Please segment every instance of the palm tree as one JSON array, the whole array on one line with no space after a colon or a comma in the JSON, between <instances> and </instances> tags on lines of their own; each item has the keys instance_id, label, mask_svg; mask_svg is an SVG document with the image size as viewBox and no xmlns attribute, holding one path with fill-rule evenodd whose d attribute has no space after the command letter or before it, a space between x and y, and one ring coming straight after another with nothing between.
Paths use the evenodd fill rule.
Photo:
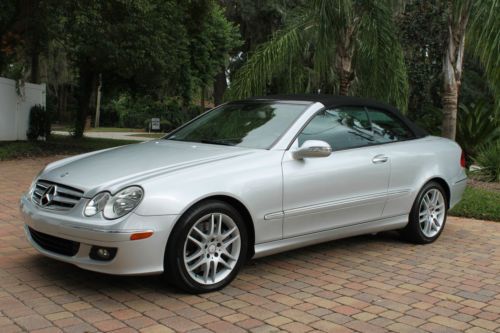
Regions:
<instances>
[{"instance_id":1,"label":"palm tree","mask_svg":"<svg viewBox=\"0 0 500 333\"><path fill-rule=\"evenodd\" d=\"M393 18L395 1L371 0L314 0L308 2L297 11L285 28L274 35L270 41L260 46L236 74L231 84L231 97L240 98L265 93L270 83L279 85L281 89L287 92L325 92L343 95L354 94L379 98L395 104L404 110L406 106L408 91L408 85L402 49L398 40Z\"/></svg>"},{"instance_id":2,"label":"palm tree","mask_svg":"<svg viewBox=\"0 0 500 333\"><path fill-rule=\"evenodd\" d=\"M500 0L483 0L479 1L469 0L447 0L448 35L443 63L443 92L442 97L443 111L442 136L455 140L456 134L456 123L458 107L458 100L462 76L465 47L470 45L474 55L478 57L485 69L486 74L498 97L500 92L500 43ZM499 102L497 97L497 108Z\"/></svg>"}]
</instances>

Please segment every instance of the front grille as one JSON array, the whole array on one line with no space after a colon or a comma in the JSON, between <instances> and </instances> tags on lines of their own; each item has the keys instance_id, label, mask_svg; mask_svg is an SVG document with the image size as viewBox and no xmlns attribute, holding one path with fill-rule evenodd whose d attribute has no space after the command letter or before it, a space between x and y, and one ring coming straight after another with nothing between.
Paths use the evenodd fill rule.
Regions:
<instances>
[{"instance_id":1,"label":"front grille","mask_svg":"<svg viewBox=\"0 0 500 333\"><path fill-rule=\"evenodd\" d=\"M43 180L39 180L36 184L32 194L32 201L39 206L48 209L65 211L74 207L79 201L83 195L83 191L67 186Z\"/></svg>"},{"instance_id":2,"label":"front grille","mask_svg":"<svg viewBox=\"0 0 500 333\"><path fill-rule=\"evenodd\" d=\"M48 251L67 256L74 256L78 251L81 243L73 241L49 235L37 231L29 227L28 227L31 237L39 246Z\"/></svg>"}]
</instances>

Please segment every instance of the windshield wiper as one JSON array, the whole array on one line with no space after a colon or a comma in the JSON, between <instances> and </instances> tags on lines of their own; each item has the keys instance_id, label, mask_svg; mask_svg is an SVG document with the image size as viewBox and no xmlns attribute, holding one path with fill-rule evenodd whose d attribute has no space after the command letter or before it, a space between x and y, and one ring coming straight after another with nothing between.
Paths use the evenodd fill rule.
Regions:
<instances>
[{"instance_id":1,"label":"windshield wiper","mask_svg":"<svg viewBox=\"0 0 500 333\"><path fill-rule=\"evenodd\" d=\"M226 140L220 139L203 139L199 141L202 143L212 144L221 145L230 146L234 146L235 144Z\"/></svg>"}]
</instances>

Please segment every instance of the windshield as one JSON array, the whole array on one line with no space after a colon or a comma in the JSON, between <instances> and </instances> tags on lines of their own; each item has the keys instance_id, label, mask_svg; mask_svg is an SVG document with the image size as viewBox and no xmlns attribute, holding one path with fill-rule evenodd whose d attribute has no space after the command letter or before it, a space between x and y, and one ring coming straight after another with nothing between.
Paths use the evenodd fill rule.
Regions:
<instances>
[{"instance_id":1,"label":"windshield","mask_svg":"<svg viewBox=\"0 0 500 333\"><path fill-rule=\"evenodd\" d=\"M308 105L282 103L274 102L243 102L241 103L233 103L222 106L209 112L166 137L166 139L171 140L195 142L236 146L251 148L267 149L271 147L276 140L289 128L302 112L306 109Z\"/></svg>"}]
</instances>

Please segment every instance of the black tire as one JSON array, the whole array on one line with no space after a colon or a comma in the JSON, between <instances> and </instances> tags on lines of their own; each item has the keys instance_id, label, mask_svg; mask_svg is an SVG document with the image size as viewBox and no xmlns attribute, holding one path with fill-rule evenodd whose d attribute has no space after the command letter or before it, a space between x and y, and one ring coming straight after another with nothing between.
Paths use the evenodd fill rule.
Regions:
<instances>
[{"instance_id":1,"label":"black tire","mask_svg":"<svg viewBox=\"0 0 500 333\"><path fill-rule=\"evenodd\" d=\"M409 215L409 221L406 227L401 230L401 234L405 240L417 244L428 244L434 242L440 235L444 229L446 223L448 208L448 200L444 189L441 184L434 181L430 181L423 186L416 198L413 204L411 211ZM440 192L444 200L444 219L441 227L437 234L432 237L429 237L424 234L421 228L419 221L419 212L420 206L425 194L432 189L436 189Z\"/></svg>"},{"instance_id":2,"label":"black tire","mask_svg":"<svg viewBox=\"0 0 500 333\"><path fill-rule=\"evenodd\" d=\"M236 276L239 270L244 263L247 257L248 237L245 222L241 215L233 206L221 201L211 200L207 200L191 208L183 215L175 226L169 238L165 254L164 273L165 279L177 287L191 293L204 293L219 290L229 284ZM184 244L190 230L197 221L204 216L212 213L223 213L230 217L235 223L239 230L241 242L241 246L238 258L233 269L227 277L217 283L208 285L199 283L190 276L186 268L184 260Z\"/></svg>"}]
</instances>

